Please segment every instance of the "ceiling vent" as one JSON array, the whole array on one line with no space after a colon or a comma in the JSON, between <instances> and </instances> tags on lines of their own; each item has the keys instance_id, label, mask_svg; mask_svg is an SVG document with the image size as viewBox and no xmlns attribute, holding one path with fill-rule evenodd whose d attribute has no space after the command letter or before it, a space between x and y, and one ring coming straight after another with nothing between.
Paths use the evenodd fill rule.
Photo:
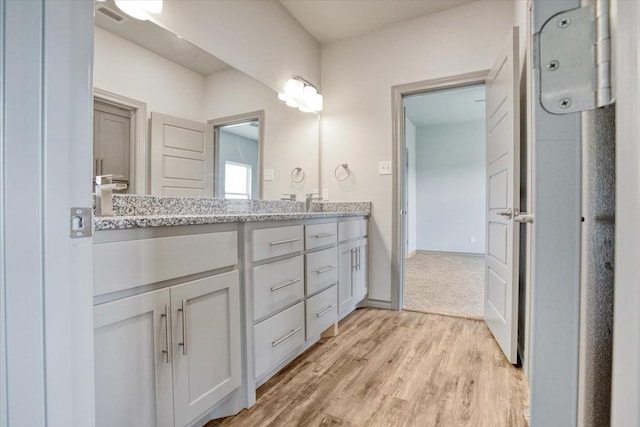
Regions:
<instances>
[{"instance_id":1,"label":"ceiling vent","mask_svg":"<svg viewBox=\"0 0 640 427\"><path fill-rule=\"evenodd\" d=\"M118 23L121 23L127 20L127 18L115 11L111 9L104 6L100 6L95 10L98 12L109 19Z\"/></svg>"}]
</instances>

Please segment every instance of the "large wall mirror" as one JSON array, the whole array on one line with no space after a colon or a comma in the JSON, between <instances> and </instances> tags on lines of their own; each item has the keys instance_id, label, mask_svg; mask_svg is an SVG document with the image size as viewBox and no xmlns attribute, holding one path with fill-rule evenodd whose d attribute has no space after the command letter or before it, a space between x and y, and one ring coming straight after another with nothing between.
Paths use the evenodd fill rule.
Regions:
<instances>
[{"instance_id":1,"label":"large wall mirror","mask_svg":"<svg viewBox=\"0 0 640 427\"><path fill-rule=\"evenodd\" d=\"M319 188L318 169L319 116L287 107L273 90L153 22L133 19L119 10L111 0L96 4L94 63L94 176L112 174L126 189L120 192L173 196L194 196L254 199L280 199L295 193L299 199Z\"/></svg>"}]
</instances>

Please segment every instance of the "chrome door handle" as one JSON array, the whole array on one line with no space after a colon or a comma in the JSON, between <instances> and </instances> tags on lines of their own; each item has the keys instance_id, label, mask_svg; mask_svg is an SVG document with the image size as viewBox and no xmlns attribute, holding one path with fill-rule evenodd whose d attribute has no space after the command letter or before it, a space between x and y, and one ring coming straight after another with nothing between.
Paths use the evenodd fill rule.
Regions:
<instances>
[{"instance_id":1,"label":"chrome door handle","mask_svg":"<svg viewBox=\"0 0 640 427\"><path fill-rule=\"evenodd\" d=\"M270 246L280 245L283 244L296 242L302 240L299 238L294 238L296 239L281 240L283 241L269 242Z\"/></svg>"},{"instance_id":2,"label":"chrome door handle","mask_svg":"<svg viewBox=\"0 0 640 427\"><path fill-rule=\"evenodd\" d=\"M351 249L351 265L352 271L358 270L357 269L357 262L355 257L356 253L355 247L354 249Z\"/></svg>"},{"instance_id":3,"label":"chrome door handle","mask_svg":"<svg viewBox=\"0 0 640 427\"><path fill-rule=\"evenodd\" d=\"M161 352L166 354L166 360L168 364L171 364L171 354L169 340L170 342L169 333L170 335L169 322L169 307L167 303L164 308L164 313L160 315L165 319L165 349Z\"/></svg>"},{"instance_id":4,"label":"chrome door handle","mask_svg":"<svg viewBox=\"0 0 640 427\"><path fill-rule=\"evenodd\" d=\"M508 217L510 220L513 216L513 210L511 209L505 209L507 210L498 211L497 213L498 215Z\"/></svg>"},{"instance_id":5,"label":"chrome door handle","mask_svg":"<svg viewBox=\"0 0 640 427\"><path fill-rule=\"evenodd\" d=\"M297 328L292 330L287 334L279 339L275 341L272 341L272 347L275 347L283 342L301 330L301 326Z\"/></svg>"},{"instance_id":6,"label":"chrome door handle","mask_svg":"<svg viewBox=\"0 0 640 427\"><path fill-rule=\"evenodd\" d=\"M312 237L319 238L323 238L337 235L334 233L320 233L322 234L317 234Z\"/></svg>"},{"instance_id":7,"label":"chrome door handle","mask_svg":"<svg viewBox=\"0 0 640 427\"><path fill-rule=\"evenodd\" d=\"M181 308L178 309L182 316L182 341L177 344L182 347L183 351L183 355L187 355L187 319L186 306L187 300L183 298Z\"/></svg>"},{"instance_id":8,"label":"chrome door handle","mask_svg":"<svg viewBox=\"0 0 640 427\"><path fill-rule=\"evenodd\" d=\"M534 221L534 215L532 214L528 214L525 212L518 212L514 217L514 221L520 223L533 223Z\"/></svg>"},{"instance_id":9,"label":"chrome door handle","mask_svg":"<svg viewBox=\"0 0 640 427\"><path fill-rule=\"evenodd\" d=\"M294 284L301 281L299 280L301 279L294 279L296 280L292 280L270 288L270 289L272 292L280 289Z\"/></svg>"},{"instance_id":10,"label":"chrome door handle","mask_svg":"<svg viewBox=\"0 0 640 427\"><path fill-rule=\"evenodd\" d=\"M332 305L328 307L328 308L321 312L316 314L316 317L321 317L329 312L334 308L335 308L335 305Z\"/></svg>"},{"instance_id":11,"label":"chrome door handle","mask_svg":"<svg viewBox=\"0 0 640 427\"><path fill-rule=\"evenodd\" d=\"M319 274L317 275L323 274L336 268L336 266L326 266L328 267L321 268L317 270L315 270L315 273Z\"/></svg>"}]
</instances>

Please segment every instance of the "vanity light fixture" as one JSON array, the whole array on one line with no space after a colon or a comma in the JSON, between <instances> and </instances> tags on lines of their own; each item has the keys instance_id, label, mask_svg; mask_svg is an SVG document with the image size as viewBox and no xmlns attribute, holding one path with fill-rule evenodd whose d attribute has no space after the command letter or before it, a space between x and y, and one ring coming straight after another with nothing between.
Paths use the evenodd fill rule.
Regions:
<instances>
[{"instance_id":1,"label":"vanity light fixture","mask_svg":"<svg viewBox=\"0 0 640 427\"><path fill-rule=\"evenodd\" d=\"M134 18L140 20L148 20L150 16L149 13L157 14L162 12L163 0L115 0L115 4L121 11Z\"/></svg>"},{"instance_id":2,"label":"vanity light fixture","mask_svg":"<svg viewBox=\"0 0 640 427\"><path fill-rule=\"evenodd\" d=\"M306 80L293 74L292 78L287 81L284 92L277 95L279 99L286 102L286 105L298 109L303 112L320 112L323 108L323 98L321 94L319 94L316 87Z\"/></svg>"}]
</instances>

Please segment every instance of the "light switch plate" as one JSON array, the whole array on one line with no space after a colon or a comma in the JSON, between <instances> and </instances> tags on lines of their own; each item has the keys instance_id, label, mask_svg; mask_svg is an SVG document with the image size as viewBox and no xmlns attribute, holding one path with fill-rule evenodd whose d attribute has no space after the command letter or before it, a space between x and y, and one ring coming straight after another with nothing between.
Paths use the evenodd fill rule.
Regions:
<instances>
[{"instance_id":1,"label":"light switch plate","mask_svg":"<svg viewBox=\"0 0 640 427\"><path fill-rule=\"evenodd\" d=\"M391 161L380 161L379 164L379 175L390 175L392 174L391 167Z\"/></svg>"},{"instance_id":2,"label":"light switch plate","mask_svg":"<svg viewBox=\"0 0 640 427\"><path fill-rule=\"evenodd\" d=\"M274 170L272 169L266 169L264 170L263 179L265 181L273 181L274 179Z\"/></svg>"}]
</instances>

